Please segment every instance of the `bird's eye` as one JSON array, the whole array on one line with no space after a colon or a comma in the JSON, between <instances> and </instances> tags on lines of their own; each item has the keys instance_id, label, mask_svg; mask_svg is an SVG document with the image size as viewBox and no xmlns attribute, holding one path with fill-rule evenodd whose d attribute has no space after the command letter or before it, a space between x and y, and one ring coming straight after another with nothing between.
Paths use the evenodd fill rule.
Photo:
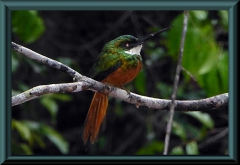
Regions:
<instances>
[{"instance_id":1,"label":"bird's eye","mask_svg":"<svg viewBox=\"0 0 240 165\"><path fill-rule=\"evenodd\" d=\"M126 43L126 47L129 47L129 43Z\"/></svg>"}]
</instances>

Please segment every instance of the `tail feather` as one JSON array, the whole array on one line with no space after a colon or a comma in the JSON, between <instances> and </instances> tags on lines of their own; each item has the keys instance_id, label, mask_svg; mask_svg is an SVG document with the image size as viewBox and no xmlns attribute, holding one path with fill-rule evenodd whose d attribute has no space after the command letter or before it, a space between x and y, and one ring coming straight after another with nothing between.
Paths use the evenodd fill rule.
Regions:
<instances>
[{"instance_id":1,"label":"tail feather","mask_svg":"<svg viewBox=\"0 0 240 165\"><path fill-rule=\"evenodd\" d=\"M101 124L106 114L106 112L108 104L108 96L100 93L95 93L94 97L93 98L88 112L87 117L85 121L85 128L83 134L83 140L85 145L90 135L90 141L92 144L96 141L99 131Z\"/></svg>"}]
</instances>

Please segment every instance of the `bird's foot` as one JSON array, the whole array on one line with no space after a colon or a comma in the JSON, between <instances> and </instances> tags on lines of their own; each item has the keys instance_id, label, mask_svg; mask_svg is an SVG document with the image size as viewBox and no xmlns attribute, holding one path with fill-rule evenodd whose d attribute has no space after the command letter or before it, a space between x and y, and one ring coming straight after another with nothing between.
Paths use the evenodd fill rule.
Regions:
<instances>
[{"instance_id":1,"label":"bird's foot","mask_svg":"<svg viewBox=\"0 0 240 165\"><path fill-rule=\"evenodd\" d=\"M120 88L124 90L128 93L129 96L131 92L127 89L126 89L123 87Z\"/></svg>"}]
</instances>

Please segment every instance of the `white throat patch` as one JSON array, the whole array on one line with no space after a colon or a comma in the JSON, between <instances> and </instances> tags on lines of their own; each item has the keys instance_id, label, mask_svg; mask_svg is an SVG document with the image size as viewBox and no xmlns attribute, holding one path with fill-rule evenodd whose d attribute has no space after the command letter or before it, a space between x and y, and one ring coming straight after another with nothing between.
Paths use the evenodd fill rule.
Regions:
<instances>
[{"instance_id":1,"label":"white throat patch","mask_svg":"<svg viewBox=\"0 0 240 165\"><path fill-rule=\"evenodd\" d=\"M133 48L127 51L124 52L128 54L131 55L140 55L140 50L141 52L142 45L140 45L138 46Z\"/></svg>"}]
</instances>

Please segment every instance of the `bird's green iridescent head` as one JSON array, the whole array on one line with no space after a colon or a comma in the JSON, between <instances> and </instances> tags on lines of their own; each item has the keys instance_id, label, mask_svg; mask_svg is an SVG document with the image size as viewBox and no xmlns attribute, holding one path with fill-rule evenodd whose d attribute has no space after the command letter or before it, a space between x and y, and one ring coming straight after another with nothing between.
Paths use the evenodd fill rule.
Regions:
<instances>
[{"instance_id":1,"label":"bird's green iridescent head","mask_svg":"<svg viewBox=\"0 0 240 165\"><path fill-rule=\"evenodd\" d=\"M173 27L169 27L162 30L158 31L140 39L137 38L133 36L129 35L123 35L109 42L104 46L103 51L104 52L114 53L119 52L124 52L130 55L140 55L140 53L142 46L143 43L148 40L154 36L163 32Z\"/></svg>"},{"instance_id":2,"label":"bird's green iridescent head","mask_svg":"<svg viewBox=\"0 0 240 165\"><path fill-rule=\"evenodd\" d=\"M109 42L104 46L103 51L106 52L112 52L112 53L117 51L118 52L124 51L125 53L132 54L130 55L136 54L140 55L140 52L142 47L142 43L138 44L139 39L133 36L129 35L123 35Z\"/></svg>"}]
</instances>

